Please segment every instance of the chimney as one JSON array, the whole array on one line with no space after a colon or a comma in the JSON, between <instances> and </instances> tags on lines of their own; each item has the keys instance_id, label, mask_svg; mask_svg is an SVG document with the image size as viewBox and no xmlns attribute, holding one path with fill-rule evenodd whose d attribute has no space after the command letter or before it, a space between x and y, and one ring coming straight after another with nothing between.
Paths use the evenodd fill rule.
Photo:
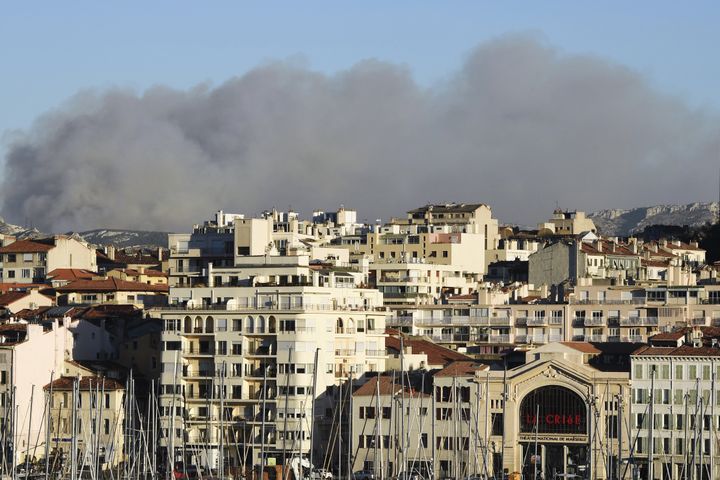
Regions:
<instances>
[{"instance_id":1,"label":"chimney","mask_svg":"<svg viewBox=\"0 0 720 480\"><path fill-rule=\"evenodd\" d=\"M106 253L109 259L111 260L115 260L115 247L112 245L108 245L106 248Z\"/></svg>"},{"instance_id":2,"label":"chimney","mask_svg":"<svg viewBox=\"0 0 720 480\"><path fill-rule=\"evenodd\" d=\"M159 264L160 263L162 263L163 259L163 249L162 247L158 247L157 252L157 256Z\"/></svg>"}]
</instances>

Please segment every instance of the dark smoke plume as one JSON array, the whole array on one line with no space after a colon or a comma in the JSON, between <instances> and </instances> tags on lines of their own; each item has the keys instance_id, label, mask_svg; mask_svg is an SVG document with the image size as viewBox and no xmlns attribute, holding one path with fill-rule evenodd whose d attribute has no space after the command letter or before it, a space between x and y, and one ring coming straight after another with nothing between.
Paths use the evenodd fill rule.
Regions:
<instances>
[{"instance_id":1,"label":"dark smoke plume","mask_svg":"<svg viewBox=\"0 0 720 480\"><path fill-rule=\"evenodd\" d=\"M429 202L476 201L490 204L500 221L532 224L545 219L556 205L586 210L715 199L720 125L715 112L696 111L679 99L656 93L638 73L595 57L563 54L532 37L512 36L481 45L470 54L461 69L433 88L419 87L406 67L366 60L336 75L324 75L287 62L264 65L214 88L203 85L186 92L158 86L139 94L123 90L80 93L62 108L41 117L31 130L9 143L2 188L3 212L8 220L32 219L34 224L52 231L101 227L186 230L218 209L253 214L274 206L285 210L289 205L306 216L312 208L331 209L342 203L359 211L359 219L388 218Z\"/></svg>"}]
</instances>

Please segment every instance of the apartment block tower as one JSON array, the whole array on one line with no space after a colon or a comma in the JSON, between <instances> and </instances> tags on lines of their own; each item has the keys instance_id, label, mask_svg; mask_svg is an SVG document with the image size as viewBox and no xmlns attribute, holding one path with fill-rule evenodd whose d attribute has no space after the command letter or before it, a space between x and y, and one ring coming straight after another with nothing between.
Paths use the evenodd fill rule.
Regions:
<instances>
[{"instance_id":1,"label":"apartment block tower","mask_svg":"<svg viewBox=\"0 0 720 480\"><path fill-rule=\"evenodd\" d=\"M173 279L168 306L158 312L164 323L160 398L164 447L173 461L182 460L230 474L289 462L292 458L320 465L327 464L326 448L318 448L334 428L326 414L334 409L340 384L369 372L385 370L385 327L386 313L380 291L361 287L362 275L351 268L315 261L308 255L278 255L272 218L253 219L236 216L231 221L209 222L195 228L193 235L170 236L170 272Z\"/></svg>"}]
</instances>

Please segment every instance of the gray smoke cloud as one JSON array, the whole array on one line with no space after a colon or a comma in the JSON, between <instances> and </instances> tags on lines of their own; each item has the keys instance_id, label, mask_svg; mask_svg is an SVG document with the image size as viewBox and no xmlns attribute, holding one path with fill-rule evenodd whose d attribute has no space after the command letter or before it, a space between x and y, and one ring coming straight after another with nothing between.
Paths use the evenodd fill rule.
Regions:
<instances>
[{"instance_id":1,"label":"gray smoke cloud","mask_svg":"<svg viewBox=\"0 0 720 480\"><path fill-rule=\"evenodd\" d=\"M407 67L369 60L334 75L321 74L294 63L268 63L216 87L199 86L186 92L159 86L140 93L120 89L80 93L60 109L43 115L30 130L9 142L2 188L3 213L10 220L31 219L37 226L54 231L103 227L184 230L220 209L253 214L274 206L309 214L311 209L356 208L361 219L388 218L429 202L482 202L491 205L499 221L533 224L548 217L557 202L562 208L595 209L715 199L720 126L716 112L691 109L684 100L657 93L639 73L596 57L565 54L530 36L509 36L481 45L469 54L461 68L433 87L418 86Z\"/></svg>"}]
</instances>

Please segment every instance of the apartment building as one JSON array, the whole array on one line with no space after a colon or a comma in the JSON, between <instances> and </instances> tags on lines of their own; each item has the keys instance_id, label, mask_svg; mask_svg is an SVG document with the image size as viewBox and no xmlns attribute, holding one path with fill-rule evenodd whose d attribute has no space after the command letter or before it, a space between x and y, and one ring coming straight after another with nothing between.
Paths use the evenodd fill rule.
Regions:
<instances>
[{"instance_id":1,"label":"apartment building","mask_svg":"<svg viewBox=\"0 0 720 480\"><path fill-rule=\"evenodd\" d=\"M97 271L96 251L86 243L71 237L59 235L50 238L31 240L19 240L4 246L0 247L0 255L3 265L3 276L1 280L5 282L26 283L41 283L45 281L47 273L59 268L73 268Z\"/></svg>"},{"instance_id":2,"label":"apartment building","mask_svg":"<svg viewBox=\"0 0 720 480\"><path fill-rule=\"evenodd\" d=\"M462 301L454 301L438 305L393 306L388 325L408 334L426 336L441 344L455 348L469 348L474 346L493 345L497 351L511 344L543 344L561 341L614 342L642 343L655 334L686 326L720 326L720 285L696 286L648 286L580 285L560 301L551 301L535 296L514 299L507 295L491 294L487 289Z\"/></svg>"},{"instance_id":3,"label":"apartment building","mask_svg":"<svg viewBox=\"0 0 720 480\"><path fill-rule=\"evenodd\" d=\"M124 385L114 378L106 378L93 375L83 376L61 376L43 387L45 396L50 398L50 436L49 434L51 463L59 472L63 454L72 454L74 445L76 449L78 465L96 465L101 472L115 467L127 458L124 445L126 432L125 427Z\"/></svg>"},{"instance_id":4,"label":"apartment building","mask_svg":"<svg viewBox=\"0 0 720 480\"><path fill-rule=\"evenodd\" d=\"M467 272L454 265L442 265L425 262L421 260L416 262L388 261L381 260L370 264L370 281L384 296L385 305L393 306L432 305L445 297L451 295L469 294L477 288L479 275Z\"/></svg>"},{"instance_id":5,"label":"apartment building","mask_svg":"<svg viewBox=\"0 0 720 480\"><path fill-rule=\"evenodd\" d=\"M131 305L141 308L149 308L161 306L167 303L167 297L169 289L168 285L161 283L154 284L123 280L113 276L103 278L99 277L88 280L76 280L56 288L58 305L82 304L97 305L103 304L124 305Z\"/></svg>"},{"instance_id":6,"label":"apartment building","mask_svg":"<svg viewBox=\"0 0 720 480\"><path fill-rule=\"evenodd\" d=\"M72 337L66 322L55 321L43 324L7 323L0 325L0 422L4 445L13 444L16 448L0 453L1 461L8 465L14 465L25 460L26 455L42 457L46 454L44 444L36 445L36 438L45 438L45 423L41 421L45 401L42 389L51 379L52 375L59 376L69 352L72 348ZM29 422L31 410L33 414L33 422Z\"/></svg>"},{"instance_id":7,"label":"apartment building","mask_svg":"<svg viewBox=\"0 0 720 480\"><path fill-rule=\"evenodd\" d=\"M651 345L641 348L632 355L632 378L631 421L633 445L633 464L640 478L656 479L679 478L713 479L720 475L720 462L718 455L717 433L720 428L720 389L716 383L720 373L720 348L717 343L720 332L717 328L695 328L655 336L651 340Z\"/></svg>"},{"instance_id":8,"label":"apartment building","mask_svg":"<svg viewBox=\"0 0 720 480\"><path fill-rule=\"evenodd\" d=\"M294 455L324 452L320 441L331 425L318 420L311 429L313 408L319 413L332 406L332 395L327 392L351 377L357 379L367 372L385 370L385 312L381 293L374 289L360 288L360 274L350 269L311 264L309 256L280 256L272 240L272 223L264 219L235 219L232 244L233 264L217 266L200 256L200 261L207 266L205 272L189 272L193 282L179 279L170 290L170 305L156 313L163 320L162 345L161 404L164 414L162 421L168 435L164 446L175 459L186 451L190 461L216 468L244 471L256 465L280 463Z\"/></svg>"}]
</instances>

